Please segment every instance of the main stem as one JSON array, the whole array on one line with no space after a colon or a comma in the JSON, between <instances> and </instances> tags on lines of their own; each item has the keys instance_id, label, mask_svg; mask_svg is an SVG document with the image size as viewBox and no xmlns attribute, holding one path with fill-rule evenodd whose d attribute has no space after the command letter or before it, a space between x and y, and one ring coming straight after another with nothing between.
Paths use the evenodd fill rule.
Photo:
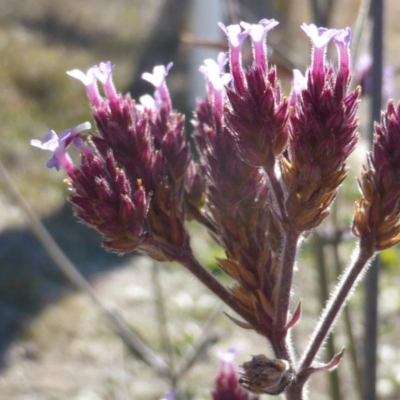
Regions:
<instances>
[{"instance_id":1,"label":"main stem","mask_svg":"<svg viewBox=\"0 0 400 400\"><path fill-rule=\"evenodd\" d=\"M310 366L322 345L331 331L338 315L346 303L352 290L358 282L361 272L365 271L368 261L372 258L374 254L372 250L363 248L361 247L357 258L354 264L348 268L333 294L328 304L323 312L319 323L316 328L308 345L308 347L305 351L298 370L301 371Z\"/></svg>"},{"instance_id":2,"label":"main stem","mask_svg":"<svg viewBox=\"0 0 400 400\"><path fill-rule=\"evenodd\" d=\"M284 233L284 242L282 247L278 287L278 295L277 293L274 321L274 325L279 332L284 329L287 322L287 318L289 307L293 275L293 271L296 257L298 239L299 237L298 233L290 230Z\"/></svg>"}]
</instances>

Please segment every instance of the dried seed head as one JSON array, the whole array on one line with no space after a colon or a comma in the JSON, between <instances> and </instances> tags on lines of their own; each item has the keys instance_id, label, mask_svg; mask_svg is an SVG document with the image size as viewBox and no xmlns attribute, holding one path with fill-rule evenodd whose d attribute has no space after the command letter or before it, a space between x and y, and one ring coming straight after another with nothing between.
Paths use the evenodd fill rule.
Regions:
<instances>
[{"instance_id":1,"label":"dried seed head","mask_svg":"<svg viewBox=\"0 0 400 400\"><path fill-rule=\"evenodd\" d=\"M252 360L247 362L242 365L244 372L239 380L239 383L248 390L254 393L260 394L264 393L272 395L277 395L283 392L288 385L290 384L294 377L294 374L289 364L286 360L274 359L270 359L264 355L253 356Z\"/></svg>"}]
</instances>

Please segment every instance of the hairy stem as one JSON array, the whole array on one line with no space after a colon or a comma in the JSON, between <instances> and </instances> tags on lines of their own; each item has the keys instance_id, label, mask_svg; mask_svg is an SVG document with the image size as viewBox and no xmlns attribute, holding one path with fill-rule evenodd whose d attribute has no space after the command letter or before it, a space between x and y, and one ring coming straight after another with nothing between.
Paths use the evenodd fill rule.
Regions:
<instances>
[{"instance_id":1,"label":"hairy stem","mask_svg":"<svg viewBox=\"0 0 400 400\"><path fill-rule=\"evenodd\" d=\"M270 184L271 193L273 198L273 202L275 202L279 209L281 222L286 221L287 218L285 206L285 195L281 184L277 178L274 172L269 169L264 167L266 173Z\"/></svg>"},{"instance_id":2,"label":"hairy stem","mask_svg":"<svg viewBox=\"0 0 400 400\"><path fill-rule=\"evenodd\" d=\"M349 351L351 360L352 368L352 372L354 376L355 383L355 390L357 394L359 400L363 400L362 391L362 383L361 376L356 348L354 335L351 320L351 311L349 308L349 304L343 309L346 333L348 342L346 346L346 352ZM333 250L333 260L337 276L341 275L342 269L342 263L340 259L339 252L339 243L335 242L332 246Z\"/></svg>"},{"instance_id":3,"label":"hairy stem","mask_svg":"<svg viewBox=\"0 0 400 400\"><path fill-rule=\"evenodd\" d=\"M313 253L315 256L319 278L321 308L323 308L329 297L329 278L327 273L327 269L325 244L320 235L316 232L312 243ZM329 374L330 388L330 396L332 400L341 400L340 386L340 381L337 368ZM327 351L329 359L331 359L336 355L335 349L334 336L330 335L327 341Z\"/></svg>"},{"instance_id":4,"label":"hairy stem","mask_svg":"<svg viewBox=\"0 0 400 400\"><path fill-rule=\"evenodd\" d=\"M340 312L346 303L352 290L353 290L358 282L362 272L364 272L368 263L375 253L369 248L360 247L357 257L353 265L348 267L333 293L324 311L316 328L313 333L307 348L304 353L300 365L299 370L301 371L310 366L322 345L331 331Z\"/></svg>"},{"instance_id":5,"label":"hairy stem","mask_svg":"<svg viewBox=\"0 0 400 400\"><path fill-rule=\"evenodd\" d=\"M304 387L304 383L303 382L299 382L299 383L295 381L286 389L284 393L285 395L285 399L288 400L308 400L308 396L306 391Z\"/></svg>"},{"instance_id":6,"label":"hairy stem","mask_svg":"<svg viewBox=\"0 0 400 400\"><path fill-rule=\"evenodd\" d=\"M299 237L298 232L288 231L284 233L284 242L283 242L281 259L278 286L278 292L276 300L276 305L275 309L274 322L275 329L279 332L284 330L287 322L287 318L289 307L294 265L295 263L297 247Z\"/></svg>"}]
</instances>

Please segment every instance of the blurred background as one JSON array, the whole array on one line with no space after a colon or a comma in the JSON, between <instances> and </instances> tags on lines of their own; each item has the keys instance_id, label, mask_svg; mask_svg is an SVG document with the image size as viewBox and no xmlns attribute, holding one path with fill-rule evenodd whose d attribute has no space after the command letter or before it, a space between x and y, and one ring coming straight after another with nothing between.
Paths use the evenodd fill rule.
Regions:
<instances>
[{"instance_id":1,"label":"blurred background","mask_svg":"<svg viewBox=\"0 0 400 400\"><path fill-rule=\"evenodd\" d=\"M0 399L35 400L160 399L175 384L182 399L208 399L219 368L218 351L234 346L239 350L238 363L246 362L252 354L269 353L268 345L254 334L235 327L224 314L217 300L178 265L157 264L136 254L118 257L101 250L99 236L75 220L65 199L67 192L64 173L44 168L48 155L29 146L30 139L41 139L51 128L59 132L91 119L84 87L64 73L75 68L85 70L101 61L111 60L116 66L113 77L118 91L131 93L135 99L153 88L140 78L141 73L152 70L154 65L175 63L167 79L174 106L186 115L188 136L196 98L204 96L204 83L197 69L205 58L214 57L227 46L215 23L256 22L262 18L276 18L281 24L268 35L270 61L277 66L285 94L289 94L292 67L304 71L310 60L310 43L300 29L300 23L318 21L320 25L338 28L355 27L367 2L359 0L319 1L295 0L111 0L0 0L0 159L20 193L82 274L88 279L103 302L121 316L140 337L174 366L185 365L185 370L175 379L160 375L117 335L103 313L87 294L69 282L30 231L24 212L10 194L9 188L0 179ZM303 349L327 296L350 257L354 242L348 233L353 204L358 195L355 178L359 175L368 145L367 120L369 103L367 77L370 60L371 23L365 17L353 63L361 62L354 82L366 88L360 113L362 141L350 163L349 177L342 187L331 217L305 243L299 257L295 283L295 301L303 299L304 316L294 331L294 341L299 350ZM393 248L382 254L379 300L377 384L378 399L400 399L400 281L399 248ZM338 323L333 340L327 344L327 353L347 348L343 362L335 374L322 374L311 381L312 399L361 399L364 325L363 305L367 294L360 285L350 303L347 313ZM400 3L396 0L387 0L385 4L384 45L385 97L399 98L400 32ZM193 225L193 245L203 263L213 269L221 251L212 242L205 231Z\"/></svg>"}]
</instances>

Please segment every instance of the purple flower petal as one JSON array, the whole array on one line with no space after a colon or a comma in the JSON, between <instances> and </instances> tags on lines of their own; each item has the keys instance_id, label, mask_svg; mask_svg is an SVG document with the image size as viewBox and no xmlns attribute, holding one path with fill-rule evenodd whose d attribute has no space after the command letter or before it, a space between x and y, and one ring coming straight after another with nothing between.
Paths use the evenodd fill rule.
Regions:
<instances>
[{"instance_id":1,"label":"purple flower petal","mask_svg":"<svg viewBox=\"0 0 400 400\"><path fill-rule=\"evenodd\" d=\"M173 64L172 62L165 67L164 65L156 66L153 69L153 73L150 73L146 72L142 74L142 78L152 84L157 89L159 89L165 82L167 75Z\"/></svg>"},{"instance_id":2,"label":"purple flower petal","mask_svg":"<svg viewBox=\"0 0 400 400\"><path fill-rule=\"evenodd\" d=\"M170 110L172 107L167 86L166 85L166 78L170 69L173 65L172 61L166 67L162 65L153 68L153 73L146 72L142 74L142 78L152 84L156 89L154 97L156 104L161 104L158 108L164 107Z\"/></svg>"},{"instance_id":3,"label":"purple flower petal","mask_svg":"<svg viewBox=\"0 0 400 400\"><path fill-rule=\"evenodd\" d=\"M96 70L96 66L87 70L86 74L83 71L76 69L65 72L70 76L81 81L85 85L90 104L94 107L99 106L102 101L102 99L99 93L97 83Z\"/></svg>"},{"instance_id":4,"label":"purple flower petal","mask_svg":"<svg viewBox=\"0 0 400 400\"><path fill-rule=\"evenodd\" d=\"M109 100L113 101L118 98L117 92L113 83L112 78L112 74L114 67L109 60L106 62L102 62L97 66L93 68L96 78L103 84L104 90Z\"/></svg>"},{"instance_id":5,"label":"purple flower petal","mask_svg":"<svg viewBox=\"0 0 400 400\"><path fill-rule=\"evenodd\" d=\"M342 29L337 31L333 38L333 42L334 41L338 49L339 53L340 67L339 67L342 72L348 73L350 68L350 51L351 29L347 27L348 28Z\"/></svg>"},{"instance_id":6,"label":"purple flower petal","mask_svg":"<svg viewBox=\"0 0 400 400\"><path fill-rule=\"evenodd\" d=\"M233 81L236 89L239 93L243 93L245 86L242 68L241 63L241 54L240 52L242 44L249 34L250 28L247 27L242 31L241 25L237 24L226 26L219 22L219 27L223 30L227 37L229 43L230 53L230 67L233 78Z\"/></svg>"},{"instance_id":7,"label":"purple flower petal","mask_svg":"<svg viewBox=\"0 0 400 400\"><path fill-rule=\"evenodd\" d=\"M295 106L297 99L298 96L301 91L306 88L307 82L307 81L304 75L298 69L294 69L293 71L292 90L289 101L290 106Z\"/></svg>"},{"instance_id":8,"label":"purple flower petal","mask_svg":"<svg viewBox=\"0 0 400 400\"><path fill-rule=\"evenodd\" d=\"M313 44L313 73L323 73L324 62L326 47L331 39L334 37L338 30L333 29L321 28L323 27L318 28L313 24L308 25L304 23L301 26L302 29L307 35L311 40Z\"/></svg>"},{"instance_id":9,"label":"purple flower petal","mask_svg":"<svg viewBox=\"0 0 400 400\"><path fill-rule=\"evenodd\" d=\"M223 107L223 96L224 86L229 83L232 77L229 73L224 73L224 62L223 58L219 55L219 63L211 59L206 59L203 65L199 67L199 71L203 73L206 79L207 83L207 94L210 98L216 110L222 113Z\"/></svg>"},{"instance_id":10,"label":"purple flower petal","mask_svg":"<svg viewBox=\"0 0 400 400\"><path fill-rule=\"evenodd\" d=\"M55 131L51 130L46 134L43 142L36 140L31 140L30 144L41 149L53 152L53 154L46 164L47 168L55 168L58 170L62 167L68 172L73 166L72 160L70 158L67 153L67 147L73 142L76 147L81 151L87 154L89 150L78 135L83 131L90 129L92 125L88 122L85 122L72 129L67 129L58 137Z\"/></svg>"},{"instance_id":11,"label":"purple flower petal","mask_svg":"<svg viewBox=\"0 0 400 400\"><path fill-rule=\"evenodd\" d=\"M262 66L265 70L267 66L267 58L265 40L268 32L280 23L275 20L262 19L258 24L250 24L245 22L241 22L241 26L247 31L248 31L252 39L254 48L254 55L255 53L254 61L254 65Z\"/></svg>"},{"instance_id":12,"label":"purple flower petal","mask_svg":"<svg viewBox=\"0 0 400 400\"><path fill-rule=\"evenodd\" d=\"M217 353L218 357L222 363L230 364L233 363L238 353L238 351L237 349L232 347L233 348L228 348L230 349L220 351Z\"/></svg>"}]
</instances>

